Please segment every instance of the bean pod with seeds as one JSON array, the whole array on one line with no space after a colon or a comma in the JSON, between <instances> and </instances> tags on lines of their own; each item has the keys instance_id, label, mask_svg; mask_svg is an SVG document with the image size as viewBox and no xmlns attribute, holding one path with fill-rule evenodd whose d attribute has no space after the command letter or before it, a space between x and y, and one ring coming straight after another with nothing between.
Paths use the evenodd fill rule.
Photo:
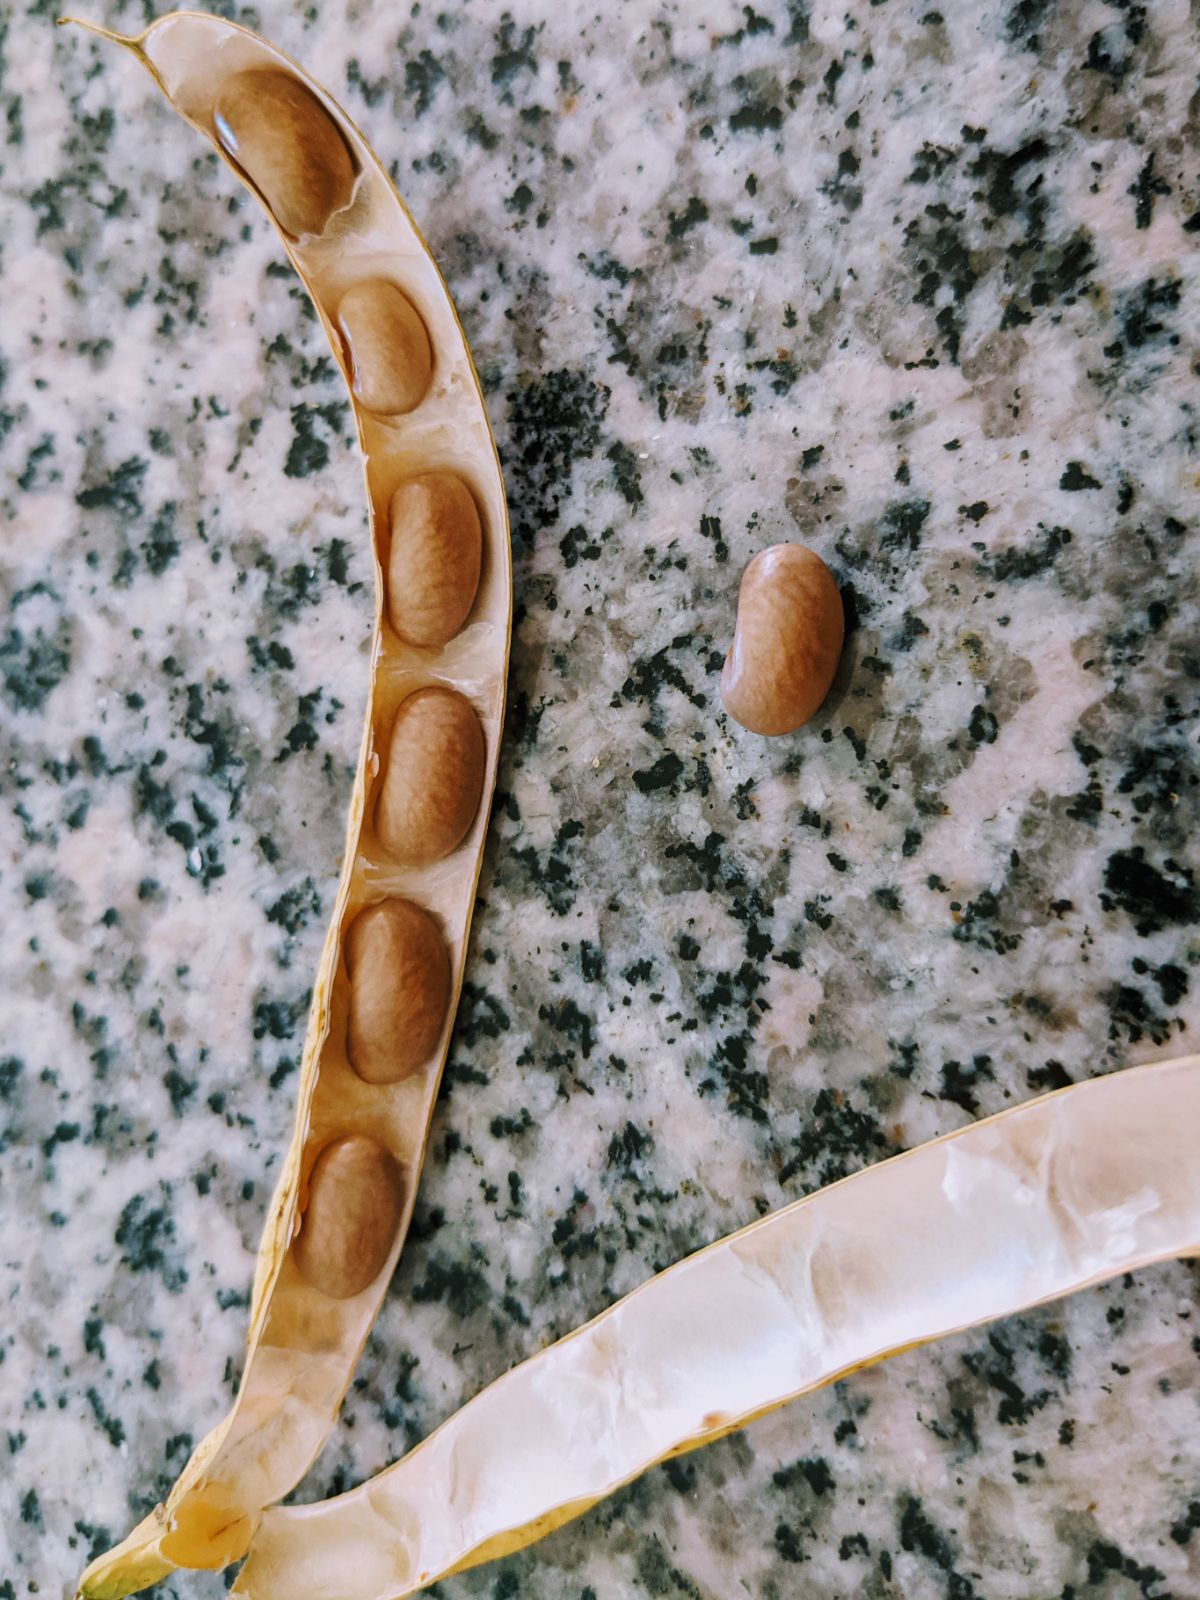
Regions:
<instances>
[{"instance_id":1,"label":"bean pod with seeds","mask_svg":"<svg viewBox=\"0 0 1200 1600\"><path fill-rule=\"evenodd\" d=\"M196 1450L165 1503L84 1573L81 1592L98 1600L129 1594L180 1567L220 1567L244 1554L263 1509L288 1493L317 1455L332 1425L406 1233L458 995L498 756L511 625L511 567L506 504L499 463L466 339L437 265L371 147L343 112L296 64L251 32L213 16L178 12L130 40L96 30L131 50L179 113L210 142L266 208L316 310L350 389L370 504L376 590L370 694L336 903L313 992L291 1144L269 1212L255 1274L245 1372L231 1412Z\"/></svg>"}]
</instances>

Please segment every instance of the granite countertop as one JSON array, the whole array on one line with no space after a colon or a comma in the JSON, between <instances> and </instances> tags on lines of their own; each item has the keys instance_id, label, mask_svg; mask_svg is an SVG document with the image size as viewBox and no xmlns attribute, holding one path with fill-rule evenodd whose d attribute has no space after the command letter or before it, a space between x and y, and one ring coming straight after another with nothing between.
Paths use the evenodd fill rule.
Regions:
<instances>
[{"instance_id":1,"label":"granite countertop","mask_svg":"<svg viewBox=\"0 0 1200 1600\"><path fill-rule=\"evenodd\" d=\"M507 736L460 1017L409 1244L337 1429L300 1497L320 1497L372 1474L492 1377L690 1249L865 1164L1055 1086L1190 1045L1196 1018L1196 575L1198 210L1194 43L1185 5L1018 0L933 10L928 2L404 5L283 0L229 11L301 59L367 128L443 265L473 344L508 475L517 593ZM0 1600L63 1593L83 1563L162 1496L237 1384L254 1249L289 1127L307 997L333 896L363 709L370 598L361 477L342 388L315 321L260 212L128 57L53 23L40 0L4 13L0 366L0 908L0 1218ZM439 1585L445 1599L603 1600L606 1596L1154 1600L1200 1594L1200 1275L1175 1263L889 1362L660 1470L529 1552ZM782 538L812 544L843 583L852 630L835 694L802 735L770 742L745 734L722 715L716 687L744 561ZM216 1600L220 1576L183 1575L161 1592ZM102 19L134 31L143 10L115 3Z\"/></svg>"}]
</instances>

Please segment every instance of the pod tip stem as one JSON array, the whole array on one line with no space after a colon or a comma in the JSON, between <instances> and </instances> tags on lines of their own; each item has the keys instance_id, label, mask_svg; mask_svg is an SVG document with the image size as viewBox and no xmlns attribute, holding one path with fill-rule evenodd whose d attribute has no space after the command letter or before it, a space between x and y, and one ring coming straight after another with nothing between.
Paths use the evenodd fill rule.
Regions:
<instances>
[{"instance_id":1,"label":"pod tip stem","mask_svg":"<svg viewBox=\"0 0 1200 1600\"><path fill-rule=\"evenodd\" d=\"M135 38L122 35L106 28L102 25L89 20L71 15L65 15L56 18L56 26L78 26L89 32L107 40L124 46L133 50L139 50L139 41Z\"/></svg>"}]
</instances>

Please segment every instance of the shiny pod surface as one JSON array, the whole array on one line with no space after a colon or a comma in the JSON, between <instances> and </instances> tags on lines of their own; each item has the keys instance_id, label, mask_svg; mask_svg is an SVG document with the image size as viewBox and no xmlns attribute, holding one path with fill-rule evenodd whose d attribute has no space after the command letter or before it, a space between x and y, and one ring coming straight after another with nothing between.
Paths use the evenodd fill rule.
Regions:
<instances>
[{"instance_id":1,"label":"shiny pod surface","mask_svg":"<svg viewBox=\"0 0 1200 1600\"><path fill-rule=\"evenodd\" d=\"M469 701L458 692L441 686L418 690L401 704L392 727L375 814L375 827L383 848L399 863L409 866L430 865L458 848L471 825L480 802L485 758L484 738L477 714Z\"/></svg>"},{"instance_id":2,"label":"shiny pod surface","mask_svg":"<svg viewBox=\"0 0 1200 1600\"><path fill-rule=\"evenodd\" d=\"M314 95L291 74L268 67L236 73L225 85L215 102L213 118L219 141L260 192L283 229L293 237L322 233L332 214L350 204L356 172L349 149L335 123Z\"/></svg>"},{"instance_id":3,"label":"shiny pod surface","mask_svg":"<svg viewBox=\"0 0 1200 1600\"><path fill-rule=\"evenodd\" d=\"M338 308L338 325L349 355L353 394L366 409L384 415L406 414L414 409L426 395L432 378L433 357L426 328L417 310L399 288L385 279L369 279L352 285L343 295Z\"/></svg>"},{"instance_id":4,"label":"shiny pod surface","mask_svg":"<svg viewBox=\"0 0 1200 1600\"><path fill-rule=\"evenodd\" d=\"M816 712L832 686L843 644L844 618L840 592L829 568L815 552L796 544L778 544L758 553L746 566L740 584L735 637L721 676L721 696L727 713L750 731L765 735L783 735L797 730Z\"/></svg>"},{"instance_id":5,"label":"shiny pod surface","mask_svg":"<svg viewBox=\"0 0 1200 1600\"><path fill-rule=\"evenodd\" d=\"M405 899L389 899L362 910L350 925L345 938L345 959L351 982L346 1054L357 1075L367 1083L390 1083L409 1076L426 1064L441 1039L449 1005L451 972L442 934L430 914Z\"/></svg>"},{"instance_id":6,"label":"shiny pod surface","mask_svg":"<svg viewBox=\"0 0 1200 1600\"><path fill-rule=\"evenodd\" d=\"M360 1294L379 1276L388 1258L403 1204L403 1179L396 1159L374 1139L349 1135L334 1141L319 1151L309 1177L309 1191L294 1247L297 1268L311 1286L331 1298L344 1299Z\"/></svg>"},{"instance_id":7,"label":"shiny pod surface","mask_svg":"<svg viewBox=\"0 0 1200 1600\"><path fill-rule=\"evenodd\" d=\"M288 1494L318 1453L334 1419L407 1232L463 970L502 727L511 611L511 573L505 492L478 382L446 285L389 179L359 131L311 79L263 40L217 17L179 12L126 43L175 106L263 199L317 311L350 390L370 501L376 585L368 705L332 918L315 984L297 1086L294 1130L267 1216L254 1279L246 1361L233 1409L195 1451L168 1497L119 1546L94 1560L80 1586L96 1600L123 1595L183 1566L218 1567L243 1555L263 1508ZM425 546L408 575L392 576L390 510L402 486L424 476L461 485L476 523ZM384 625L398 581L439 615L435 679L429 648ZM382 790L386 844L372 820Z\"/></svg>"},{"instance_id":8,"label":"shiny pod surface","mask_svg":"<svg viewBox=\"0 0 1200 1600\"><path fill-rule=\"evenodd\" d=\"M468 487L449 471L419 474L400 483L392 498L389 510L390 537L387 592L388 616L392 627L403 640L417 647L441 648L463 627L475 602L481 574L482 536L478 511Z\"/></svg>"},{"instance_id":9,"label":"shiny pod surface","mask_svg":"<svg viewBox=\"0 0 1200 1600\"><path fill-rule=\"evenodd\" d=\"M233 1590L250 1600L401 1600L450 1573L518 1549L562 1525L655 1463L708 1443L799 1396L918 1344L1033 1306L1162 1259L1200 1253L1200 1166L1194 1156L1200 1119L1200 1055L1110 1074L1001 1113L835 1183L698 1252L636 1289L596 1318L495 1381L396 1465L334 1500L268 1511ZM797 1449L804 1448L805 1423L797 1418Z\"/></svg>"}]
</instances>

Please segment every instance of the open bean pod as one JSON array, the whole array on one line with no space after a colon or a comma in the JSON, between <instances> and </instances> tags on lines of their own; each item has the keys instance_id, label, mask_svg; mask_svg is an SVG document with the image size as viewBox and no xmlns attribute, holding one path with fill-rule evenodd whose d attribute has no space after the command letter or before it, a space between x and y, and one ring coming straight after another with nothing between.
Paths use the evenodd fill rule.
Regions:
<instances>
[{"instance_id":1,"label":"open bean pod","mask_svg":"<svg viewBox=\"0 0 1200 1600\"><path fill-rule=\"evenodd\" d=\"M268 1217L255 1275L245 1373L232 1411L198 1448L168 1498L120 1545L91 1563L80 1589L97 1600L129 1594L180 1567L219 1567L243 1555L263 1509L288 1493L316 1457L334 1419L403 1243L458 995L498 756L511 622L511 572L506 503L499 464L466 340L438 268L374 153L350 120L300 68L254 34L213 16L181 13L162 18L137 39L115 39L139 57L176 110L211 142L267 208L314 303L351 391L372 514L376 588L371 690L336 905L314 990L300 1078L294 1135Z\"/></svg>"},{"instance_id":2,"label":"open bean pod","mask_svg":"<svg viewBox=\"0 0 1200 1600\"><path fill-rule=\"evenodd\" d=\"M248 1600L403 1600L444 1576L522 1548L569 1521L655 1463L707 1444L797 1397L916 1345L1031 1307L1159 1260L1200 1254L1200 1172L1194 1149L1200 1118L1200 1055L1110 1074L1022 1105L869 1168L779 1210L673 1266L484 1389L408 1455L373 1479L325 1503L275 1508L266 1514L232 1592Z\"/></svg>"}]
</instances>

